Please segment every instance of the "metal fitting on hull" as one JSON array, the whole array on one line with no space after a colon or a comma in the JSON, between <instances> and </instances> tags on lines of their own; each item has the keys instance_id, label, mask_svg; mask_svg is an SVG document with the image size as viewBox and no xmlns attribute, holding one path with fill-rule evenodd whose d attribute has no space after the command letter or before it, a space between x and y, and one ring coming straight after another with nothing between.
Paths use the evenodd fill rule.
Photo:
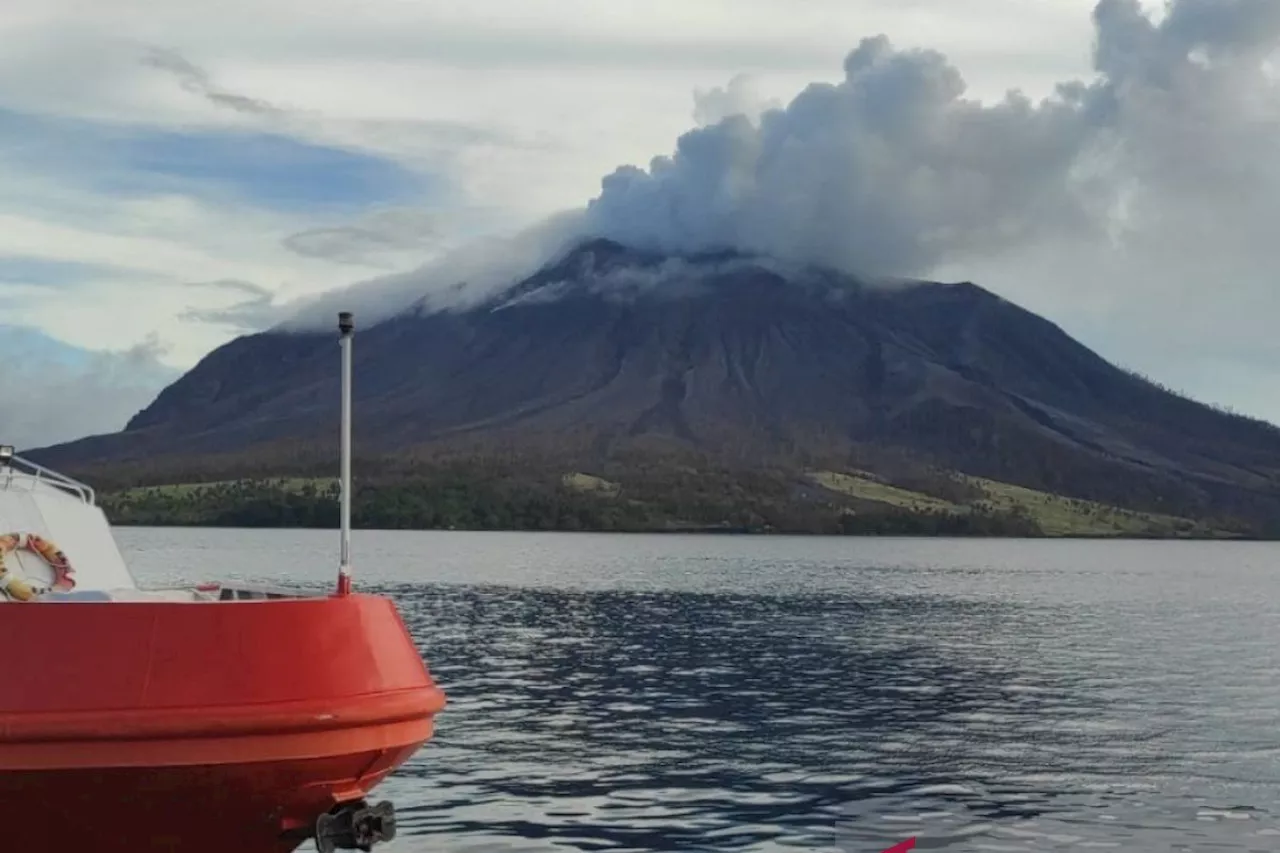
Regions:
<instances>
[{"instance_id":1,"label":"metal fitting on hull","mask_svg":"<svg viewBox=\"0 0 1280 853\"><path fill-rule=\"evenodd\" d=\"M396 832L394 805L387 800L372 806L361 800L341 805L331 812L320 817L317 821L315 829L316 846L319 853L334 853L338 850L353 850L370 851L375 844L394 839Z\"/></svg>"}]
</instances>

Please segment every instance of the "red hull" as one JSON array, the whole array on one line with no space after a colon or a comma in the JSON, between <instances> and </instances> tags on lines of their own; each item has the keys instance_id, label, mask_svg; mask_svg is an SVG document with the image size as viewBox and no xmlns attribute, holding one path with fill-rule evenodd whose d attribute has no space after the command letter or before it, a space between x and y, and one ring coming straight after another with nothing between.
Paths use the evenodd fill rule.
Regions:
<instances>
[{"instance_id":1,"label":"red hull","mask_svg":"<svg viewBox=\"0 0 1280 853\"><path fill-rule=\"evenodd\" d=\"M22 817L5 828L5 849L107 853L149 851L284 853L298 847L317 818L336 804L360 799L428 740L444 701L389 600L355 594L345 597L199 603L74 603L9 605L0 610L0 641L4 648L28 650L0 679L0 800Z\"/></svg>"}]
</instances>

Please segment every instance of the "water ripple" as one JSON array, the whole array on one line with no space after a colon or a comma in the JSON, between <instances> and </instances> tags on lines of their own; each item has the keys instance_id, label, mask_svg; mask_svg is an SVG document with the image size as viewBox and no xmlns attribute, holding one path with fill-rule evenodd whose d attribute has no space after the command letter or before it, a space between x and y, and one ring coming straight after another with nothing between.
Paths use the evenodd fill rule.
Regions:
<instances>
[{"instance_id":1,"label":"water ripple","mask_svg":"<svg viewBox=\"0 0 1280 853\"><path fill-rule=\"evenodd\" d=\"M491 537L362 533L364 544L389 564L420 567L369 573L361 581L396 598L413 636L451 699L434 739L380 790L401 806L401 836L393 851L475 851L878 851L912 834L922 850L989 851L1106 850L1272 851L1280 848L1280 701L1273 661L1280 642L1280 550L1241 545L1171 547L1154 543L1030 543L846 542L698 537ZM192 532L138 531L131 557L175 573ZM283 562L306 552L309 533L272 533L255 547Z\"/></svg>"}]
</instances>

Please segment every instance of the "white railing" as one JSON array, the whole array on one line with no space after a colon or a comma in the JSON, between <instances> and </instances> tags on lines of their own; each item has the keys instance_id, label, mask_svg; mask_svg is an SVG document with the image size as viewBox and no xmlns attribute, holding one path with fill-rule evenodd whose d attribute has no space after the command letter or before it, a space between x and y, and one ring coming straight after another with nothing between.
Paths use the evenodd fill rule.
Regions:
<instances>
[{"instance_id":1,"label":"white railing","mask_svg":"<svg viewBox=\"0 0 1280 853\"><path fill-rule=\"evenodd\" d=\"M0 463L0 489L7 490L24 485L33 491L43 483L63 490L75 496L88 505L94 505L96 501L95 492L90 486L18 456L14 455L5 463Z\"/></svg>"}]
</instances>

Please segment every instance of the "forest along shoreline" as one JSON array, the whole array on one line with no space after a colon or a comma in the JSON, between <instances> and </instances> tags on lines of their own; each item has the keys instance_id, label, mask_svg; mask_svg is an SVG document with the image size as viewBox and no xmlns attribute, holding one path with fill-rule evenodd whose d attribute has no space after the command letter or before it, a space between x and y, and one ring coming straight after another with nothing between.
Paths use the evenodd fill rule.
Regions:
<instances>
[{"instance_id":1,"label":"forest along shoreline","mask_svg":"<svg viewBox=\"0 0 1280 853\"><path fill-rule=\"evenodd\" d=\"M379 471L357 480L352 522L362 528L683 533L710 533L1168 539L1280 539L1280 531L1228 517L1207 518L1126 508L939 469L881 475L858 469L835 471L736 470L722 467L660 466L607 468L596 473L552 471L517 466L453 463L407 472ZM338 525L338 481L331 477L279 476L208 478L179 483L103 484L100 502L111 523L124 526L192 526L268 528L331 528Z\"/></svg>"}]
</instances>

